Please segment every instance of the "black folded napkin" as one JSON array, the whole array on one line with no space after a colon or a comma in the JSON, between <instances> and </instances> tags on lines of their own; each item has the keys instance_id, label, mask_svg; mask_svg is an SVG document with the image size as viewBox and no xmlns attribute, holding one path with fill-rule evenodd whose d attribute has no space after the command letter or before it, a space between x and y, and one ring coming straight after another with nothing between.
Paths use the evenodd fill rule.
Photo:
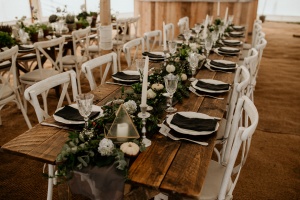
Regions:
<instances>
[{"instance_id":1,"label":"black folded napkin","mask_svg":"<svg viewBox=\"0 0 300 200\"><path fill-rule=\"evenodd\" d=\"M237 31L241 31L245 29L245 27L243 26L240 27L234 26L232 28Z\"/></svg>"},{"instance_id":2,"label":"black folded napkin","mask_svg":"<svg viewBox=\"0 0 300 200\"><path fill-rule=\"evenodd\" d=\"M148 52L143 52L142 55L144 56L148 56L150 58L164 59L164 56L155 54Z\"/></svg>"},{"instance_id":3,"label":"black folded napkin","mask_svg":"<svg viewBox=\"0 0 300 200\"><path fill-rule=\"evenodd\" d=\"M196 84L197 87L205 89L217 91L224 90L228 90L229 88L229 84L214 84L208 83L198 80Z\"/></svg>"},{"instance_id":4,"label":"black folded napkin","mask_svg":"<svg viewBox=\"0 0 300 200\"><path fill-rule=\"evenodd\" d=\"M234 63L229 63L227 64L219 62L212 60L210 61L210 65L211 65L224 68L235 68L236 66L236 64Z\"/></svg>"},{"instance_id":5,"label":"black folded napkin","mask_svg":"<svg viewBox=\"0 0 300 200\"><path fill-rule=\"evenodd\" d=\"M222 68L222 69L212 66L210 66L210 69L218 71L229 72L235 72L235 68Z\"/></svg>"},{"instance_id":6,"label":"black folded napkin","mask_svg":"<svg viewBox=\"0 0 300 200\"><path fill-rule=\"evenodd\" d=\"M78 109L72 107L68 105L66 105L60 110L55 113L55 115L63 118L67 120L76 121L84 121L84 119L80 114L78 110ZM100 112L92 112L89 117L91 119L92 119L99 115Z\"/></svg>"},{"instance_id":7,"label":"black folded napkin","mask_svg":"<svg viewBox=\"0 0 300 200\"><path fill-rule=\"evenodd\" d=\"M119 79L126 80L134 80L139 81L140 79L140 75L130 75L126 74L123 72L118 72L112 75L112 76Z\"/></svg>"},{"instance_id":8,"label":"black folded napkin","mask_svg":"<svg viewBox=\"0 0 300 200\"><path fill-rule=\"evenodd\" d=\"M239 41L229 41L223 40L223 43L225 44L234 45L238 45L242 43Z\"/></svg>"},{"instance_id":9,"label":"black folded napkin","mask_svg":"<svg viewBox=\"0 0 300 200\"><path fill-rule=\"evenodd\" d=\"M221 47L220 46L219 51L226 53L238 53L241 51L238 49L229 49Z\"/></svg>"},{"instance_id":10,"label":"black folded napkin","mask_svg":"<svg viewBox=\"0 0 300 200\"><path fill-rule=\"evenodd\" d=\"M176 113L177 114L173 115L173 119L171 120L171 124L172 124L184 129L198 131L214 131L216 127L217 123L217 120L215 119L208 119L194 118L190 118L180 115L182 114Z\"/></svg>"}]
</instances>

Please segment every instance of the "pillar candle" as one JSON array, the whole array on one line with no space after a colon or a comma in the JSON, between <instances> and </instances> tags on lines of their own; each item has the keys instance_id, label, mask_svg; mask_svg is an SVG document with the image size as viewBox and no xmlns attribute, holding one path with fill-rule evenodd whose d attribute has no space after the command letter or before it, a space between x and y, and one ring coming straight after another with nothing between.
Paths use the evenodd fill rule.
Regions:
<instances>
[{"instance_id":1,"label":"pillar candle","mask_svg":"<svg viewBox=\"0 0 300 200\"><path fill-rule=\"evenodd\" d=\"M220 1L218 1L217 8L217 16L220 16Z\"/></svg>"},{"instance_id":2,"label":"pillar candle","mask_svg":"<svg viewBox=\"0 0 300 200\"><path fill-rule=\"evenodd\" d=\"M163 22L163 50L166 51L167 51L166 41L166 37L168 36L166 36L165 27L165 22Z\"/></svg>"},{"instance_id":3,"label":"pillar candle","mask_svg":"<svg viewBox=\"0 0 300 200\"><path fill-rule=\"evenodd\" d=\"M147 95L148 79L148 73L149 61L149 57L147 56L145 61L145 65L143 73L143 78L142 89L142 93L141 106L147 106Z\"/></svg>"},{"instance_id":4,"label":"pillar candle","mask_svg":"<svg viewBox=\"0 0 300 200\"><path fill-rule=\"evenodd\" d=\"M226 25L228 16L228 7L226 7L226 9L224 21L224 25Z\"/></svg>"},{"instance_id":5,"label":"pillar candle","mask_svg":"<svg viewBox=\"0 0 300 200\"><path fill-rule=\"evenodd\" d=\"M126 141L128 136L129 136L129 127L128 123L121 123L117 124L117 132L116 136L118 137L117 140L120 141Z\"/></svg>"}]
</instances>

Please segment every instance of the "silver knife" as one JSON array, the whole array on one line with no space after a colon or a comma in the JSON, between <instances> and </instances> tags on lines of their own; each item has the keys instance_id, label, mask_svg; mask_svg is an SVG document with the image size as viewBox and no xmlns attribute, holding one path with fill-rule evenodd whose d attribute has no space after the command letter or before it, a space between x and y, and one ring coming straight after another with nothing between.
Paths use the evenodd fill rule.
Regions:
<instances>
[{"instance_id":1,"label":"silver knife","mask_svg":"<svg viewBox=\"0 0 300 200\"><path fill-rule=\"evenodd\" d=\"M120 83L112 82L106 81L108 82L104 82L107 84L110 84L124 86L132 86L130 85Z\"/></svg>"},{"instance_id":2,"label":"silver knife","mask_svg":"<svg viewBox=\"0 0 300 200\"><path fill-rule=\"evenodd\" d=\"M45 122L41 122L40 124L45 126L49 126L63 129L70 130L70 128L64 126L60 126L55 124Z\"/></svg>"}]
</instances>

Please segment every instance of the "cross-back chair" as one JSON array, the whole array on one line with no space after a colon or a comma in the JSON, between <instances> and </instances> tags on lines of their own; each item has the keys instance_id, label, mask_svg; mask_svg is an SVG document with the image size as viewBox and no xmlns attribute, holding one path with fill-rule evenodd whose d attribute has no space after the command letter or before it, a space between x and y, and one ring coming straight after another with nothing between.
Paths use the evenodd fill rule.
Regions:
<instances>
[{"instance_id":1,"label":"cross-back chair","mask_svg":"<svg viewBox=\"0 0 300 200\"><path fill-rule=\"evenodd\" d=\"M126 41L129 41L133 39L137 38L137 34L139 21L140 19L140 15L137 16L133 17L132 17L128 19L128 33L129 34L125 35L126 39Z\"/></svg>"},{"instance_id":2,"label":"cross-back chair","mask_svg":"<svg viewBox=\"0 0 300 200\"><path fill-rule=\"evenodd\" d=\"M138 53L140 53L139 54L144 52L144 38L140 37L142 38L137 38L130 41L124 44L123 49L124 55L125 53L125 58L127 62L128 67L130 67L137 57ZM131 56L131 50L134 49L134 54L135 55ZM140 51L142 52L139 52Z\"/></svg>"},{"instance_id":3,"label":"cross-back chair","mask_svg":"<svg viewBox=\"0 0 300 200\"><path fill-rule=\"evenodd\" d=\"M184 30L189 30L189 19L186 15L185 17L180 18L177 24L179 28L179 33L182 34L183 34Z\"/></svg>"},{"instance_id":4,"label":"cross-back chair","mask_svg":"<svg viewBox=\"0 0 300 200\"><path fill-rule=\"evenodd\" d=\"M62 86L62 90L60 96L56 109L62 107L63 101L68 93L68 89L71 84L73 97L74 102L77 95L78 95L76 81L76 74L73 70L69 70L71 71L64 72L50 77L43 80L32 85L26 89L24 95L26 100L29 101L34 108L39 124L44 120L50 116L47 109L45 107L41 107L39 101L39 94L44 98L50 89L58 86ZM52 199L53 191L53 184L55 183L54 174L55 166L51 164L48 164L48 188L47 199L50 200ZM71 103L67 98L69 104Z\"/></svg>"},{"instance_id":5,"label":"cross-back chair","mask_svg":"<svg viewBox=\"0 0 300 200\"><path fill-rule=\"evenodd\" d=\"M1 69L0 72L0 111L7 103L12 102L16 102L17 106L21 111L28 127L29 129L32 128L32 127L22 103L19 92L20 92L20 88L18 78L16 72L16 61L18 53L18 46L15 46L10 49L0 52L0 62L5 61L9 61L8 63L10 67L6 67ZM2 120L0 114L0 125L2 125Z\"/></svg>"},{"instance_id":6,"label":"cross-back chair","mask_svg":"<svg viewBox=\"0 0 300 200\"><path fill-rule=\"evenodd\" d=\"M152 31L146 32L144 34L145 44L146 42L146 49L149 53L156 45L160 46L162 41L162 31L160 30L156 30Z\"/></svg>"},{"instance_id":7,"label":"cross-back chair","mask_svg":"<svg viewBox=\"0 0 300 200\"><path fill-rule=\"evenodd\" d=\"M169 24L165 24L163 27L163 37L164 41L173 41L174 39L174 24L172 23L168 23Z\"/></svg>"},{"instance_id":8,"label":"cross-back chair","mask_svg":"<svg viewBox=\"0 0 300 200\"><path fill-rule=\"evenodd\" d=\"M93 58L97 56L100 56L101 51L100 44L100 31L101 27L100 25L96 27L97 31L96 34L91 35L89 36L90 40L90 42L94 42L92 44L87 47L87 49L89 53L90 58ZM84 49L81 50L84 52Z\"/></svg>"},{"instance_id":9,"label":"cross-back chair","mask_svg":"<svg viewBox=\"0 0 300 200\"><path fill-rule=\"evenodd\" d=\"M76 71L77 79L77 85L79 94L81 94L81 84L80 80L81 68L82 63L86 62L89 58L89 52L88 48L89 44L89 39L90 31L91 31L90 27L86 27L88 28L76 30L72 32L72 37L73 49L74 55L67 55L62 58L63 69L66 70L73 69ZM77 51L77 48L81 48L79 49L83 51Z\"/></svg>"},{"instance_id":10,"label":"cross-back chair","mask_svg":"<svg viewBox=\"0 0 300 200\"><path fill-rule=\"evenodd\" d=\"M92 72L96 69L99 69L100 76L101 80L100 84L106 83L105 82L106 78L110 68L112 68L112 72L113 74L117 72L118 71L117 66L117 55L115 52L111 52L111 53L95 58L86 62L82 65L82 71L85 75L87 78L89 82L91 90L97 89L96 88L97 86L95 78L95 74ZM103 65L105 65L106 64L104 73L102 76Z\"/></svg>"}]
</instances>

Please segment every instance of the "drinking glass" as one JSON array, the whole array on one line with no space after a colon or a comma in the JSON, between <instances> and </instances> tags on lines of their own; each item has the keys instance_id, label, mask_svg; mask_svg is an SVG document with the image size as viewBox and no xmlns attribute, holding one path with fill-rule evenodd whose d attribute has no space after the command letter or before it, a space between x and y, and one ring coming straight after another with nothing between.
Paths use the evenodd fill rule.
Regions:
<instances>
[{"instance_id":1,"label":"drinking glass","mask_svg":"<svg viewBox=\"0 0 300 200\"><path fill-rule=\"evenodd\" d=\"M190 69L191 67L192 73L192 77L189 79L191 82L195 80L194 76L196 71L197 65L198 67L199 58L197 54L195 53L191 53L189 57Z\"/></svg>"},{"instance_id":2,"label":"drinking glass","mask_svg":"<svg viewBox=\"0 0 300 200\"><path fill-rule=\"evenodd\" d=\"M189 40L191 36L191 30L187 29L185 29L183 33L184 37L186 41L186 44L190 43L189 42Z\"/></svg>"},{"instance_id":3,"label":"drinking glass","mask_svg":"<svg viewBox=\"0 0 300 200\"><path fill-rule=\"evenodd\" d=\"M219 31L218 30L214 30L212 33L211 38L212 36L213 46L217 45L216 44L217 39L218 40Z\"/></svg>"},{"instance_id":4,"label":"drinking glass","mask_svg":"<svg viewBox=\"0 0 300 200\"><path fill-rule=\"evenodd\" d=\"M205 41L205 46L207 57L207 59L212 48L213 42L211 38L212 37L207 37Z\"/></svg>"},{"instance_id":5,"label":"drinking glass","mask_svg":"<svg viewBox=\"0 0 300 200\"><path fill-rule=\"evenodd\" d=\"M169 100L170 105L166 110L166 112L175 112L178 110L172 106L172 102L173 94L176 92L178 80L178 77L170 73L171 74L169 74L164 77L165 85L166 89L169 94L170 102Z\"/></svg>"},{"instance_id":6,"label":"drinking glass","mask_svg":"<svg viewBox=\"0 0 300 200\"><path fill-rule=\"evenodd\" d=\"M90 27L92 22L92 17L90 16L89 15L86 19L89 24Z\"/></svg>"},{"instance_id":7,"label":"drinking glass","mask_svg":"<svg viewBox=\"0 0 300 200\"><path fill-rule=\"evenodd\" d=\"M89 115L91 114L92 110L93 101L94 95L92 94L79 94L76 98L76 100L78 107L79 112L81 116L83 116L85 123L85 130L89 129L88 128L88 123Z\"/></svg>"},{"instance_id":8,"label":"drinking glass","mask_svg":"<svg viewBox=\"0 0 300 200\"><path fill-rule=\"evenodd\" d=\"M136 68L139 73L140 73L140 82L142 82L143 78L143 74L145 63L145 59L137 59L135 60L136 64Z\"/></svg>"},{"instance_id":9,"label":"drinking glass","mask_svg":"<svg viewBox=\"0 0 300 200\"><path fill-rule=\"evenodd\" d=\"M198 39L199 35L199 34L201 30L201 24L195 24L195 31L197 35L196 36Z\"/></svg>"},{"instance_id":10,"label":"drinking glass","mask_svg":"<svg viewBox=\"0 0 300 200\"><path fill-rule=\"evenodd\" d=\"M168 43L169 51L171 55L175 53L177 49L177 43L173 41L169 42Z\"/></svg>"},{"instance_id":11,"label":"drinking glass","mask_svg":"<svg viewBox=\"0 0 300 200\"><path fill-rule=\"evenodd\" d=\"M234 15L229 15L228 18L228 25L231 25L233 21L234 17Z\"/></svg>"}]
</instances>

